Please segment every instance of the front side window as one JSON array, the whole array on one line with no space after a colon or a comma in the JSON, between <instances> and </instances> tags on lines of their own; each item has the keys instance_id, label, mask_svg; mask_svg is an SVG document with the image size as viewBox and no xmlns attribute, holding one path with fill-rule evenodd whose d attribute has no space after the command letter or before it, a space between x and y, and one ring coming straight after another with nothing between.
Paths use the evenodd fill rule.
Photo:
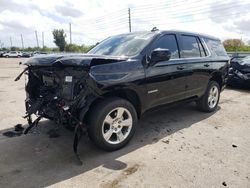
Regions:
<instances>
[{"instance_id":1,"label":"front side window","mask_svg":"<svg viewBox=\"0 0 250 188\"><path fill-rule=\"evenodd\" d=\"M182 46L181 51L181 56L182 58L186 58L201 57L201 55L198 42L197 43L197 38L195 36L181 35Z\"/></svg>"},{"instance_id":2,"label":"front side window","mask_svg":"<svg viewBox=\"0 0 250 188\"><path fill-rule=\"evenodd\" d=\"M159 48L164 49L168 49L171 53L171 58L169 59L175 59L179 58L179 52L177 44L176 38L174 34L169 34L165 35L160 38L156 41L155 42L152 47L152 52L155 49Z\"/></svg>"}]
</instances>

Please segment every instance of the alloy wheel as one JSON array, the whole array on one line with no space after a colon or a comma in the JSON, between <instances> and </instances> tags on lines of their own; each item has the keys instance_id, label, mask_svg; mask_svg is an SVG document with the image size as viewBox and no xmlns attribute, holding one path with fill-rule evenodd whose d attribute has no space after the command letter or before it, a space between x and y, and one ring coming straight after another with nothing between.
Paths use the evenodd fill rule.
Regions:
<instances>
[{"instance_id":1,"label":"alloy wheel","mask_svg":"<svg viewBox=\"0 0 250 188\"><path fill-rule=\"evenodd\" d=\"M219 90L216 86L212 86L209 92L208 103L208 105L211 109L215 107L217 104L219 97Z\"/></svg>"},{"instance_id":2,"label":"alloy wheel","mask_svg":"<svg viewBox=\"0 0 250 188\"><path fill-rule=\"evenodd\" d=\"M119 144L123 142L129 135L131 131L133 123L132 115L131 114L127 109L122 107L118 107L108 113L103 122L102 127L102 135L106 142L107 142L111 144Z\"/></svg>"}]
</instances>

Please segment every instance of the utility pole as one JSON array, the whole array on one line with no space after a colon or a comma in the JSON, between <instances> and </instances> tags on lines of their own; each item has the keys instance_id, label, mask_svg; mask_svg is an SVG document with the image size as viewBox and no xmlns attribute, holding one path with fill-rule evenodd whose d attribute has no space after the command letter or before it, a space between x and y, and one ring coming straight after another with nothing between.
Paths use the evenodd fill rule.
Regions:
<instances>
[{"instance_id":1,"label":"utility pole","mask_svg":"<svg viewBox=\"0 0 250 188\"><path fill-rule=\"evenodd\" d=\"M39 45L37 32L35 29L35 33L37 44L38 49L39 47Z\"/></svg>"},{"instance_id":2,"label":"utility pole","mask_svg":"<svg viewBox=\"0 0 250 188\"><path fill-rule=\"evenodd\" d=\"M69 27L70 37L70 44L72 44L72 38L71 27L71 23L69 23Z\"/></svg>"},{"instance_id":3,"label":"utility pole","mask_svg":"<svg viewBox=\"0 0 250 188\"><path fill-rule=\"evenodd\" d=\"M129 23L129 32L131 32L131 17L130 8L128 8L128 17L129 21L128 19Z\"/></svg>"},{"instance_id":4,"label":"utility pole","mask_svg":"<svg viewBox=\"0 0 250 188\"><path fill-rule=\"evenodd\" d=\"M12 38L10 36L10 49L12 46Z\"/></svg>"},{"instance_id":5,"label":"utility pole","mask_svg":"<svg viewBox=\"0 0 250 188\"><path fill-rule=\"evenodd\" d=\"M42 32L42 46L44 49L44 32Z\"/></svg>"},{"instance_id":6,"label":"utility pole","mask_svg":"<svg viewBox=\"0 0 250 188\"><path fill-rule=\"evenodd\" d=\"M24 49L23 37L21 33L21 37L22 49Z\"/></svg>"}]
</instances>

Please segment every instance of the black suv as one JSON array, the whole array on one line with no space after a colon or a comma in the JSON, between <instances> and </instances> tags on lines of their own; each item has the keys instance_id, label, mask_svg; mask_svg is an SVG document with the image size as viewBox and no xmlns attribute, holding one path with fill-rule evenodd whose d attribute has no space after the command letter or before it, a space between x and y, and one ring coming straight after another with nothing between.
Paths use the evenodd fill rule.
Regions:
<instances>
[{"instance_id":1,"label":"black suv","mask_svg":"<svg viewBox=\"0 0 250 188\"><path fill-rule=\"evenodd\" d=\"M227 81L229 65L229 59L225 50L219 39L210 36L180 31L152 31L150 32L139 32L117 35L106 39L86 54L79 55L75 54L62 54L42 56L37 56L29 59L25 64L27 66L23 73L27 73L28 79L26 86L27 97L26 102L26 116L30 126L26 129L26 133L42 118L52 119L59 124L69 126L76 129L86 127L90 137L97 146L108 151L116 150L128 143L134 133L138 118L147 110L160 105L189 100L196 101L199 109L206 112L213 112L217 107L221 93ZM31 115L36 113L37 119L32 122ZM16 80L20 78L20 74Z\"/></svg>"}]
</instances>

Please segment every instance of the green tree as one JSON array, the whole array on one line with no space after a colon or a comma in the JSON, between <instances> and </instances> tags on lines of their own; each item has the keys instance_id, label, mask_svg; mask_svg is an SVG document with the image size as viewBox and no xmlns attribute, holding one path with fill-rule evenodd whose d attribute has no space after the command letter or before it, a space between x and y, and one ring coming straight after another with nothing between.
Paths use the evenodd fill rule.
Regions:
<instances>
[{"instance_id":1,"label":"green tree","mask_svg":"<svg viewBox=\"0 0 250 188\"><path fill-rule=\"evenodd\" d=\"M11 47L11 51L19 51L21 49L18 47L13 47L15 46Z\"/></svg>"},{"instance_id":2,"label":"green tree","mask_svg":"<svg viewBox=\"0 0 250 188\"><path fill-rule=\"evenodd\" d=\"M54 42L58 47L60 51L64 51L66 44L66 39L65 41L66 35L63 29L55 29L51 32L53 33L54 41Z\"/></svg>"},{"instance_id":3,"label":"green tree","mask_svg":"<svg viewBox=\"0 0 250 188\"><path fill-rule=\"evenodd\" d=\"M66 52L81 52L82 51L81 47L75 44L66 44L65 49Z\"/></svg>"},{"instance_id":4,"label":"green tree","mask_svg":"<svg viewBox=\"0 0 250 188\"><path fill-rule=\"evenodd\" d=\"M242 40L238 39L228 39L224 41L223 44L226 49L229 49L233 51L236 51L240 49L240 47L244 46L244 42Z\"/></svg>"}]
</instances>

